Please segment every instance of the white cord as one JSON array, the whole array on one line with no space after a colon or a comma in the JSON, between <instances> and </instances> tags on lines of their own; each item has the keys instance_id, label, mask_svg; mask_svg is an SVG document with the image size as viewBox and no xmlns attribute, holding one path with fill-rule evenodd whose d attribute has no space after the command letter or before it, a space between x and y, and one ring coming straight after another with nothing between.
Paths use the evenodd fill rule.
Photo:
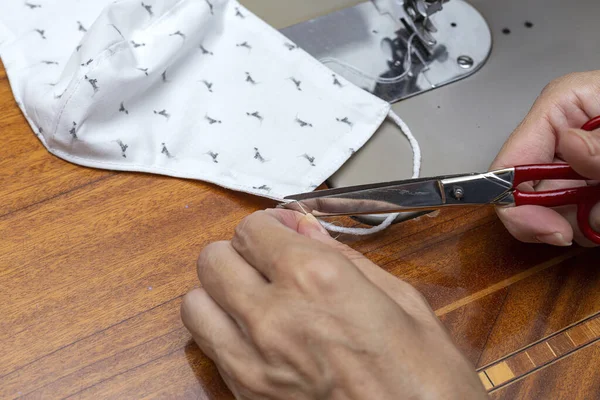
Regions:
<instances>
[{"instance_id":1,"label":"white cord","mask_svg":"<svg viewBox=\"0 0 600 400\"><path fill-rule=\"evenodd\" d=\"M338 226L334 224L324 221L320 220L321 225L328 231L342 234L346 234L354 236L366 236L378 233L383 231L389 228L397 218L398 214L390 214L386 219L386 220L379 225L371 228L353 228Z\"/></svg>"},{"instance_id":2,"label":"white cord","mask_svg":"<svg viewBox=\"0 0 600 400\"><path fill-rule=\"evenodd\" d=\"M393 78L377 77L368 74L356 67L337 58L328 57L318 60L324 64L336 64L362 77L376 82L382 84L394 84L404 80L411 70L413 45L413 40L416 35L414 32L408 39L407 50L403 63L404 71L403 73Z\"/></svg>"},{"instance_id":3,"label":"white cord","mask_svg":"<svg viewBox=\"0 0 600 400\"><path fill-rule=\"evenodd\" d=\"M419 177L420 173L422 160L422 156L421 149L419 143L413 134L408 126L394 111L390 109L388 116L402 131L409 141L413 152L413 173L412 178L415 179Z\"/></svg>"},{"instance_id":4,"label":"white cord","mask_svg":"<svg viewBox=\"0 0 600 400\"><path fill-rule=\"evenodd\" d=\"M325 221L320 221L324 228L331 232L351 235L356 236L366 236L381 232L389 228L400 214L396 213L397 214L390 214L380 225L370 228L357 228L341 227ZM417 140L412 133L408 126L394 111L390 109L388 116L402 131L409 141L413 152L413 178L417 178L420 176L421 162L422 158L420 146Z\"/></svg>"}]
</instances>

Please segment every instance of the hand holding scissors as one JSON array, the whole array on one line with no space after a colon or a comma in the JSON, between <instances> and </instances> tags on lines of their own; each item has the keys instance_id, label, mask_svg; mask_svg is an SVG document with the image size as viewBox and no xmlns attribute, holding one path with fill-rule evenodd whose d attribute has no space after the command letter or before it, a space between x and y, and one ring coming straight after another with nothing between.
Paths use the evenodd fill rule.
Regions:
<instances>
[{"instance_id":1,"label":"hand holding scissors","mask_svg":"<svg viewBox=\"0 0 600 400\"><path fill-rule=\"evenodd\" d=\"M594 243L600 244L600 233L595 231L590 224L590 215L594 206L600 202L600 186L586 186L539 192L527 192L517 189L523 183L541 180L589 180L576 172L567 164L539 164L518 166L479 174L465 174L376 184L320 191L288 197L282 207L305 213L310 213L317 217L407 212L431 210L452 206L478 205L517 206L536 205L550 208L576 204L578 210L578 224L585 236ZM600 116L588 122L582 129L590 131L600 128Z\"/></svg>"}]
</instances>

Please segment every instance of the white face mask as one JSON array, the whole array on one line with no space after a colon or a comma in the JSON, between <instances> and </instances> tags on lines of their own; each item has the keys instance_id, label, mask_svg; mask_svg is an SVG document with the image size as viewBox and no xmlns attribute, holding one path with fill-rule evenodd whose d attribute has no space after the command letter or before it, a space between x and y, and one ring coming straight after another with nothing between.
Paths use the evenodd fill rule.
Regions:
<instances>
[{"instance_id":1,"label":"white face mask","mask_svg":"<svg viewBox=\"0 0 600 400\"><path fill-rule=\"evenodd\" d=\"M234 0L125 0L113 3L109 0L80 3L76 0L42 0L1 6L6 10L0 18L0 53L6 66L13 90L35 132L50 152L73 163L103 169L146 172L207 181L232 189L278 199L290 194L313 190L331 175L372 136L390 111L390 105L354 86L319 63Z\"/></svg>"}]
</instances>

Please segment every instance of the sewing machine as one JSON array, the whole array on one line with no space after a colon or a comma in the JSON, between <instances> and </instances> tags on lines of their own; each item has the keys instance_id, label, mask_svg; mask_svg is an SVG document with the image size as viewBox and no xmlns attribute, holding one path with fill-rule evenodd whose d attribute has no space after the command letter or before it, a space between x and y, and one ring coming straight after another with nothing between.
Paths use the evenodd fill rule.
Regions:
<instances>
[{"instance_id":1,"label":"sewing machine","mask_svg":"<svg viewBox=\"0 0 600 400\"><path fill-rule=\"evenodd\" d=\"M600 15L600 3L596 0L580 0L569 2L561 0L372 0L281 30L285 35L337 73L359 86L394 105L394 109L408 124L419 141L423 151L422 176L428 176L486 170L506 139L526 114L544 86L553 79L570 72L597 69L600 65L600 48L598 44L596 15ZM409 144L395 126L386 123L367 144L327 182L332 188L410 178L412 168L412 154ZM381 221L381 216L361 219L373 225ZM400 216L398 221L413 218L414 214ZM410 62L406 62L409 48L412 54ZM393 76L402 78L388 84Z\"/></svg>"},{"instance_id":2,"label":"sewing machine","mask_svg":"<svg viewBox=\"0 0 600 400\"><path fill-rule=\"evenodd\" d=\"M355 84L391 103L422 93L469 76L483 66L491 51L492 39L490 29L482 16L474 7L462 0L372 0L287 29L282 32L292 39L304 49L329 67ZM407 63L409 54L412 62Z\"/></svg>"}]
</instances>

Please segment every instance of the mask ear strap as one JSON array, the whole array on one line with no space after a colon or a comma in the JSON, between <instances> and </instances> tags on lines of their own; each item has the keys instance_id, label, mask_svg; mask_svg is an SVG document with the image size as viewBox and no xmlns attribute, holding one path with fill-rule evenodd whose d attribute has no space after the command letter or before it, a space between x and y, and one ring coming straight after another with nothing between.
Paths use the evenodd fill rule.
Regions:
<instances>
[{"instance_id":1,"label":"mask ear strap","mask_svg":"<svg viewBox=\"0 0 600 400\"><path fill-rule=\"evenodd\" d=\"M388 114L388 118L394 122L401 130L403 134L407 137L411 146L413 153L413 173L412 178L414 179L419 178L420 174L422 158L421 149L419 144L417 140L406 123L391 109Z\"/></svg>"},{"instance_id":2,"label":"mask ear strap","mask_svg":"<svg viewBox=\"0 0 600 400\"><path fill-rule=\"evenodd\" d=\"M370 228L352 228L344 227L320 220L320 222L324 228L331 232L333 232L355 236L366 236L381 232L389 228L400 214L390 214L380 225ZM419 143L412 133L408 126L391 108L388 114L388 118L396 124L407 138L413 150L413 174L412 178L417 178L420 176L421 162L422 157Z\"/></svg>"}]
</instances>

